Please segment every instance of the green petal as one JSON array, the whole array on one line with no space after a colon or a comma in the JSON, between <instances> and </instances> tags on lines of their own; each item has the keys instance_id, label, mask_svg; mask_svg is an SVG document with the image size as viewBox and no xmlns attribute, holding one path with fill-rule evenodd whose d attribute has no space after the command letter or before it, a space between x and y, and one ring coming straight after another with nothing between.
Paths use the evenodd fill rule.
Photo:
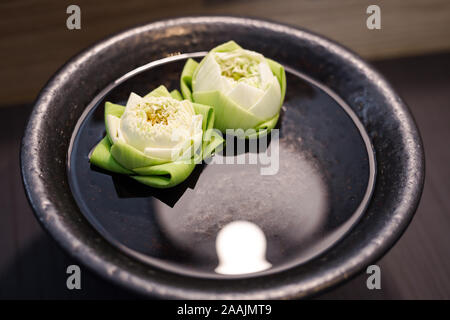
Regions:
<instances>
[{"instance_id":1,"label":"green petal","mask_svg":"<svg viewBox=\"0 0 450 320\"><path fill-rule=\"evenodd\" d=\"M111 148L111 144L107 136L100 141L94 149L90 156L89 161L93 164L103 169L114 172L124 174L132 174L133 172L121 166L112 156L110 150Z\"/></svg>"},{"instance_id":2,"label":"green petal","mask_svg":"<svg viewBox=\"0 0 450 320\"><path fill-rule=\"evenodd\" d=\"M214 127L225 133L226 129L237 129L242 128L244 129L257 127L256 126L263 121L243 109L231 100L218 91L211 91L207 92L197 92L193 94L194 100L198 103L213 106L215 113Z\"/></svg>"},{"instance_id":3,"label":"green petal","mask_svg":"<svg viewBox=\"0 0 450 320\"><path fill-rule=\"evenodd\" d=\"M279 83L280 83L281 93L281 100L280 105L282 105L284 101L286 90L287 85L285 71L284 67L278 63L268 58L266 58L267 61L273 73L277 78Z\"/></svg>"},{"instance_id":4,"label":"green petal","mask_svg":"<svg viewBox=\"0 0 450 320\"><path fill-rule=\"evenodd\" d=\"M133 170L139 175L131 177L139 182L152 187L161 188L167 188L175 186L187 179L192 172L195 166L195 163L182 163L172 162L164 164L139 168Z\"/></svg>"},{"instance_id":5,"label":"green petal","mask_svg":"<svg viewBox=\"0 0 450 320\"><path fill-rule=\"evenodd\" d=\"M202 114L202 128L203 132L202 151L202 157L203 159L210 156L213 153L219 151L218 148L223 144L224 140L221 135L213 131L215 119L215 113L214 108L210 106L197 103L193 103L194 109L196 114Z\"/></svg>"},{"instance_id":6,"label":"green petal","mask_svg":"<svg viewBox=\"0 0 450 320\"><path fill-rule=\"evenodd\" d=\"M245 137L251 139L260 137L266 134L272 130L276 125L278 121L279 117L279 113L272 118L264 122L259 124L255 129L257 133L255 134L257 135L249 135Z\"/></svg>"},{"instance_id":7,"label":"green petal","mask_svg":"<svg viewBox=\"0 0 450 320\"><path fill-rule=\"evenodd\" d=\"M105 116L108 115L116 116L116 117L120 118L123 114L125 110L125 106L120 105L111 103L112 102L106 102L105 105Z\"/></svg>"},{"instance_id":8,"label":"green petal","mask_svg":"<svg viewBox=\"0 0 450 320\"><path fill-rule=\"evenodd\" d=\"M199 64L197 62L190 58L191 59L188 59L182 71L181 77L180 80L180 84L181 92L184 98L188 100L193 101L192 96L192 80L194 73L197 68Z\"/></svg>"},{"instance_id":9,"label":"green petal","mask_svg":"<svg viewBox=\"0 0 450 320\"><path fill-rule=\"evenodd\" d=\"M151 97L149 96L156 97L171 97L171 95L165 86L161 85L146 95L145 97Z\"/></svg>"},{"instance_id":10,"label":"green petal","mask_svg":"<svg viewBox=\"0 0 450 320\"><path fill-rule=\"evenodd\" d=\"M155 165L160 164L167 162L167 161L151 157L148 156L131 146L121 141L118 141L112 146L110 151L115 160L124 167L130 170L134 170L136 168Z\"/></svg>"},{"instance_id":11,"label":"green petal","mask_svg":"<svg viewBox=\"0 0 450 320\"><path fill-rule=\"evenodd\" d=\"M232 51L238 49L242 49L235 41L231 40L216 47L211 50L211 52L227 52Z\"/></svg>"},{"instance_id":12,"label":"green petal","mask_svg":"<svg viewBox=\"0 0 450 320\"><path fill-rule=\"evenodd\" d=\"M196 114L198 114L202 115L202 130L205 131L205 130L213 127L215 118L214 109L208 105L204 105L199 103L193 103L193 106Z\"/></svg>"},{"instance_id":13,"label":"green petal","mask_svg":"<svg viewBox=\"0 0 450 320\"><path fill-rule=\"evenodd\" d=\"M182 101L183 99L183 98L181 94L178 90L172 90L170 93L171 97L179 101Z\"/></svg>"},{"instance_id":14,"label":"green petal","mask_svg":"<svg viewBox=\"0 0 450 320\"><path fill-rule=\"evenodd\" d=\"M222 150L224 144L224 140L222 134L216 129L211 128L204 133L202 149L202 159L204 159L209 157L214 153L216 153Z\"/></svg>"}]
</instances>

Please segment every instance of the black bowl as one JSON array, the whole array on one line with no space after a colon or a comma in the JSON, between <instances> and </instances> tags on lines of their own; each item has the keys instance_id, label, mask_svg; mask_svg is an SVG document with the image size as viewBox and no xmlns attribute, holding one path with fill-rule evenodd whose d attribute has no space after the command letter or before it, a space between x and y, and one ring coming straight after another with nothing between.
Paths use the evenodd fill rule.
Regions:
<instances>
[{"instance_id":1,"label":"black bowl","mask_svg":"<svg viewBox=\"0 0 450 320\"><path fill-rule=\"evenodd\" d=\"M333 42L305 31L265 21L232 17L193 17L162 21L131 29L100 42L72 59L51 79L38 97L24 136L21 153L22 174L28 198L40 222L64 248L83 263L101 275L135 291L151 296L170 298L290 298L311 295L349 278L380 257L396 242L412 218L419 201L424 179L424 160L421 139L408 109L383 78L357 56ZM190 54L200 58L202 52L231 39L249 49L255 50L287 66L288 90L279 125L280 170L276 176L260 176L256 165L199 165L189 179L175 189L162 191L139 185L125 177L109 174L90 166L87 159L90 150L104 134L102 115L104 101L123 102L131 90L143 94L160 84L175 90L183 63ZM214 246L215 236L225 223L241 219L252 221L261 227L268 239L267 258L274 267L262 272L231 277L215 274L216 259Z\"/></svg>"}]
</instances>

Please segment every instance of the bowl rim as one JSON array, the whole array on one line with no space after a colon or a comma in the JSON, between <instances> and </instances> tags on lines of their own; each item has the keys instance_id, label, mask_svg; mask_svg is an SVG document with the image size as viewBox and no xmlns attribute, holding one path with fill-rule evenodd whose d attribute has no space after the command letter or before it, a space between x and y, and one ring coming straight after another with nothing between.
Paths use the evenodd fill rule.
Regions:
<instances>
[{"instance_id":1,"label":"bowl rim","mask_svg":"<svg viewBox=\"0 0 450 320\"><path fill-rule=\"evenodd\" d=\"M376 261L393 246L403 233L413 217L419 203L423 188L425 172L425 161L421 137L414 120L407 106L399 97L385 79L366 62L356 54L331 40L304 29L257 18L230 16L190 16L152 22L128 29L108 37L85 49L65 63L47 82L35 101L21 144L20 158L22 179L28 200L38 220L45 230L68 252L78 261L106 279L112 280L117 284L143 294L166 298L223 299L263 299L298 298L314 294L349 279L362 271L364 267ZM357 249L347 250L345 258L337 258L324 269L311 270L309 275L299 279L255 288L232 293L203 288L200 280L196 286L183 288L174 283L136 275L128 269L115 265L110 261L105 261L95 249L69 232L62 221L58 217L58 211L47 197L42 179L36 170L29 170L39 163L39 154L30 150L39 143L38 128L43 120L42 115L50 102L53 92L57 91L65 74L73 72L91 55L99 52L123 39L154 30L181 25L206 24L218 23L247 25L280 33L286 33L323 46L333 54L342 57L349 63L360 69L376 86L402 118L402 130L405 145L410 156L406 160L408 170L403 171L408 182L394 213L386 218L386 222L373 238L367 240ZM362 222L358 221L354 227Z\"/></svg>"}]
</instances>

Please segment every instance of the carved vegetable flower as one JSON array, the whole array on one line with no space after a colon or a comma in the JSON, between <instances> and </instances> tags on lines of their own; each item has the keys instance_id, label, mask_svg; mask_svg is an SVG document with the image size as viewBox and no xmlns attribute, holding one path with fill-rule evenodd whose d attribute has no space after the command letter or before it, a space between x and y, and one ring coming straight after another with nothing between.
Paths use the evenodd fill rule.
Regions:
<instances>
[{"instance_id":1,"label":"carved vegetable flower","mask_svg":"<svg viewBox=\"0 0 450 320\"><path fill-rule=\"evenodd\" d=\"M286 80L284 68L276 62L267 58L256 52L243 49L232 40L213 49L198 63L191 59L187 61L181 76L181 90L185 98L197 103L210 105L214 108L216 116L214 126L223 132L227 129L254 129L260 133L270 131L276 125L284 98L286 89Z\"/></svg>"},{"instance_id":2,"label":"carved vegetable flower","mask_svg":"<svg viewBox=\"0 0 450 320\"><path fill-rule=\"evenodd\" d=\"M125 107L107 102L105 106L105 123L107 135L95 148L90 156L90 163L107 170L118 173L126 174L144 184L158 188L166 188L174 186L185 180L192 172L197 162L213 153L223 142L222 138L211 131L214 123L214 111L212 107L195 103L188 100L181 100L181 95L176 91L169 93L165 87L161 86L144 97L132 92Z\"/></svg>"}]
</instances>

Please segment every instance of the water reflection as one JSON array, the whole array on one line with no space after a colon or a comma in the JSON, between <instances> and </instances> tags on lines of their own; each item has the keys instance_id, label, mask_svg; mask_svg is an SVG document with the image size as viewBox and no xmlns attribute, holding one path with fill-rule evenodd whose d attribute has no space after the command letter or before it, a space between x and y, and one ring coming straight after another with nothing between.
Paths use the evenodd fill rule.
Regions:
<instances>
[{"instance_id":1,"label":"water reflection","mask_svg":"<svg viewBox=\"0 0 450 320\"><path fill-rule=\"evenodd\" d=\"M262 230L256 224L246 221L235 221L228 224L218 232L216 243L216 249L219 261L219 265L215 270L216 273L231 275L251 273L266 270L272 266L266 259L266 249L267 245L266 238Z\"/></svg>"}]
</instances>

